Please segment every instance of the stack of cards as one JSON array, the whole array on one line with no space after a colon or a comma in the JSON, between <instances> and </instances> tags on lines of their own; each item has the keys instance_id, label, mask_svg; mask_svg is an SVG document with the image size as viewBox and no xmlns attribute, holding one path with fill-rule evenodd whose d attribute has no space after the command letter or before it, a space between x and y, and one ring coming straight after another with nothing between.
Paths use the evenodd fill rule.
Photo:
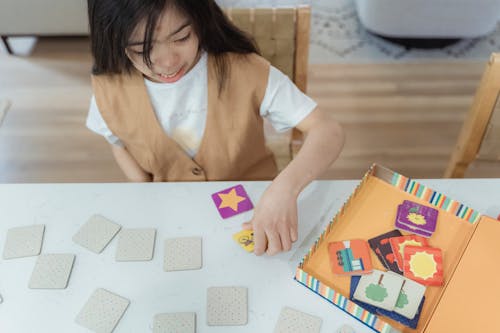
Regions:
<instances>
[{"instance_id":1,"label":"stack of cards","mask_svg":"<svg viewBox=\"0 0 500 333\"><path fill-rule=\"evenodd\" d=\"M368 240L370 246L377 256L382 264L388 269L392 271L402 275L403 271L399 269L397 262L390 243L389 239L393 237L398 237L402 235L397 229L392 231L388 232L381 235Z\"/></svg>"},{"instance_id":2,"label":"stack of cards","mask_svg":"<svg viewBox=\"0 0 500 333\"><path fill-rule=\"evenodd\" d=\"M431 237L436 228L438 214L438 210L433 208L416 203L405 199L402 204L398 206L397 215L395 225L399 229L413 233L427 238Z\"/></svg>"},{"instance_id":3,"label":"stack of cards","mask_svg":"<svg viewBox=\"0 0 500 333\"><path fill-rule=\"evenodd\" d=\"M416 282L392 272L385 272L374 270L372 274L352 278L351 283L351 299L364 303L360 305L365 307L369 311L387 316L411 327L416 326L422 305L426 288L422 285Z\"/></svg>"},{"instance_id":4,"label":"stack of cards","mask_svg":"<svg viewBox=\"0 0 500 333\"><path fill-rule=\"evenodd\" d=\"M407 246L404 251L404 275L424 285L430 285L439 286L443 284L443 279L442 252L439 248L425 247Z\"/></svg>"},{"instance_id":5,"label":"stack of cards","mask_svg":"<svg viewBox=\"0 0 500 333\"><path fill-rule=\"evenodd\" d=\"M368 311L377 314L385 316L401 323L409 327L414 329L417 327L421 312L425 299L424 292L425 294L425 287L420 285L417 283L403 277L404 281L400 293L396 302L396 306L394 311L389 311L360 301L353 298L361 277L359 276L351 276L350 299L357 304L364 308ZM417 304L417 309L415 313L415 304ZM391 274L391 271L386 273ZM403 315L399 313L405 313ZM420 300L420 295L422 296Z\"/></svg>"},{"instance_id":6,"label":"stack of cards","mask_svg":"<svg viewBox=\"0 0 500 333\"><path fill-rule=\"evenodd\" d=\"M372 270L371 256L368 244L365 240L357 240L350 240L339 242L331 242L328 247L331 269L334 274L347 275L369 274Z\"/></svg>"},{"instance_id":7,"label":"stack of cards","mask_svg":"<svg viewBox=\"0 0 500 333\"><path fill-rule=\"evenodd\" d=\"M392 250L396 259L397 264L400 271L403 271L403 267L404 265L403 261L404 257L404 250L406 246L428 246L427 240L422 237L414 235L409 235L405 236L393 237L389 239Z\"/></svg>"}]
</instances>

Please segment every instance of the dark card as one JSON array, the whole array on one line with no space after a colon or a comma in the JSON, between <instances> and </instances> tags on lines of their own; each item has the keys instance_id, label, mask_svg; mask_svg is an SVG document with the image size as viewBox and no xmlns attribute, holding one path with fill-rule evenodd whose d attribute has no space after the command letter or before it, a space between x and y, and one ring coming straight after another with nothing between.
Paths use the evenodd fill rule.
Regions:
<instances>
[{"instance_id":1,"label":"dark card","mask_svg":"<svg viewBox=\"0 0 500 333\"><path fill-rule=\"evenodd\" d=\"M403 272L399 268L397 264L395 255L393 253L389 240L389 238L403 236L399 230L393 230L368 240L370 246L377 256L383 265L388 269L399 274L403 275Z\"/></svg>"}]
</instances>

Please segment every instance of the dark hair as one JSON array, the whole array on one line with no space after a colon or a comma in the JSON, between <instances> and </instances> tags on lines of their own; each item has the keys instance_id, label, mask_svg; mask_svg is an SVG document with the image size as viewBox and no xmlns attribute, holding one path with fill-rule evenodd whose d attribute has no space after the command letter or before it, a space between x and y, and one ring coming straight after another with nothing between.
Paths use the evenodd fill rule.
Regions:
<instances>
[{"instance_id":1,"label":"dark hair","mask_svg":"<svg viewBox=\"0 0 500 333\"><path fill-rule=\"evenodd\" d=\"M189 18L195 32L199 38L200 48L215 56L216 72L220 91L223 87L230 69L224 53L231 52L243 54L250 53L259 53L255 40L232 24L214 0L88 0L88 12L90 29L91 49L94 63L92 70L92 74L130 73L133 66L125 52L130 37L138 23L145 20L146 24L144 36L144 51L143 58L146 65L151 66L150 52L154 31L160 15L165 8L174 7L179 10Z\"/></svg>"}]
</instances>

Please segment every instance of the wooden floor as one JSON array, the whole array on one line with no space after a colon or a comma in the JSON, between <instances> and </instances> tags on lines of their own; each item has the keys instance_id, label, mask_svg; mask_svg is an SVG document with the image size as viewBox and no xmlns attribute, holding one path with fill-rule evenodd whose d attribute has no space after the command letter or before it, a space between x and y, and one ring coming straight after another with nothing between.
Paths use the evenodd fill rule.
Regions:
<instances>
[{"instance_id":1,"label":"wooden floor","mask_svg":"<svg viewBox=\"0 0 500 333\"><path fill-rule=\"evenodd\" d=\"M433 63L405 64L349 64L311 65L309 75L309 95L319 103L319 107L333 114L343 125L347 134L347 141L341 157L323 177L333 179L359 179L372 163L376 162L414 178L441 178L484 67L483 63L459 62ZM91 61L86 40L76 38L41 39L31 57L12 57L4 53L0 54L0 99L8 97L12 105L0 129L0 182L113 182L125 180L112 158L108 145L103 139L86 129L85 122L91 92L89 78ZM489 176L500 177L500 173L490 172Z\"/></svg>"}]
</instances>

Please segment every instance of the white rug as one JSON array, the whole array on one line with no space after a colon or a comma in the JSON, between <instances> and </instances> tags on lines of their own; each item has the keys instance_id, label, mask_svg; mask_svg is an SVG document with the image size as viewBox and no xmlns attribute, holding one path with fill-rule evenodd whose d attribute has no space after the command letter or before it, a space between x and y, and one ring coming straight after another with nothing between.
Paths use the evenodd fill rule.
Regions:
<instances>
[{"instance_id":1,"label":"white rug","mask_svg":"<svg viewBox=\"0 0 500 333\"><path fill-rule=\"evenodd\" d=\"M310 63L353 63L388 62L413 62L433 60L474 60L487 61L491 53L500 51L500 21L495 30L488 35L480 38L464 39L452 45L442 48L429 50L419 49L408 49L375 36L365 30L358 18L354 0L312 0L312 9Z\"/></svg>"},{"instance_id":2,"label":"white rug","mask_svg":"<svg viewBox=\"0 0 500 333\"><path fill-rule=\"evenodd\" d=\"M6 114L8 109L10 106L10 102L11 101L7 100L0 99L0 126L1 126Z\"/></svg>"}]
</instances>

